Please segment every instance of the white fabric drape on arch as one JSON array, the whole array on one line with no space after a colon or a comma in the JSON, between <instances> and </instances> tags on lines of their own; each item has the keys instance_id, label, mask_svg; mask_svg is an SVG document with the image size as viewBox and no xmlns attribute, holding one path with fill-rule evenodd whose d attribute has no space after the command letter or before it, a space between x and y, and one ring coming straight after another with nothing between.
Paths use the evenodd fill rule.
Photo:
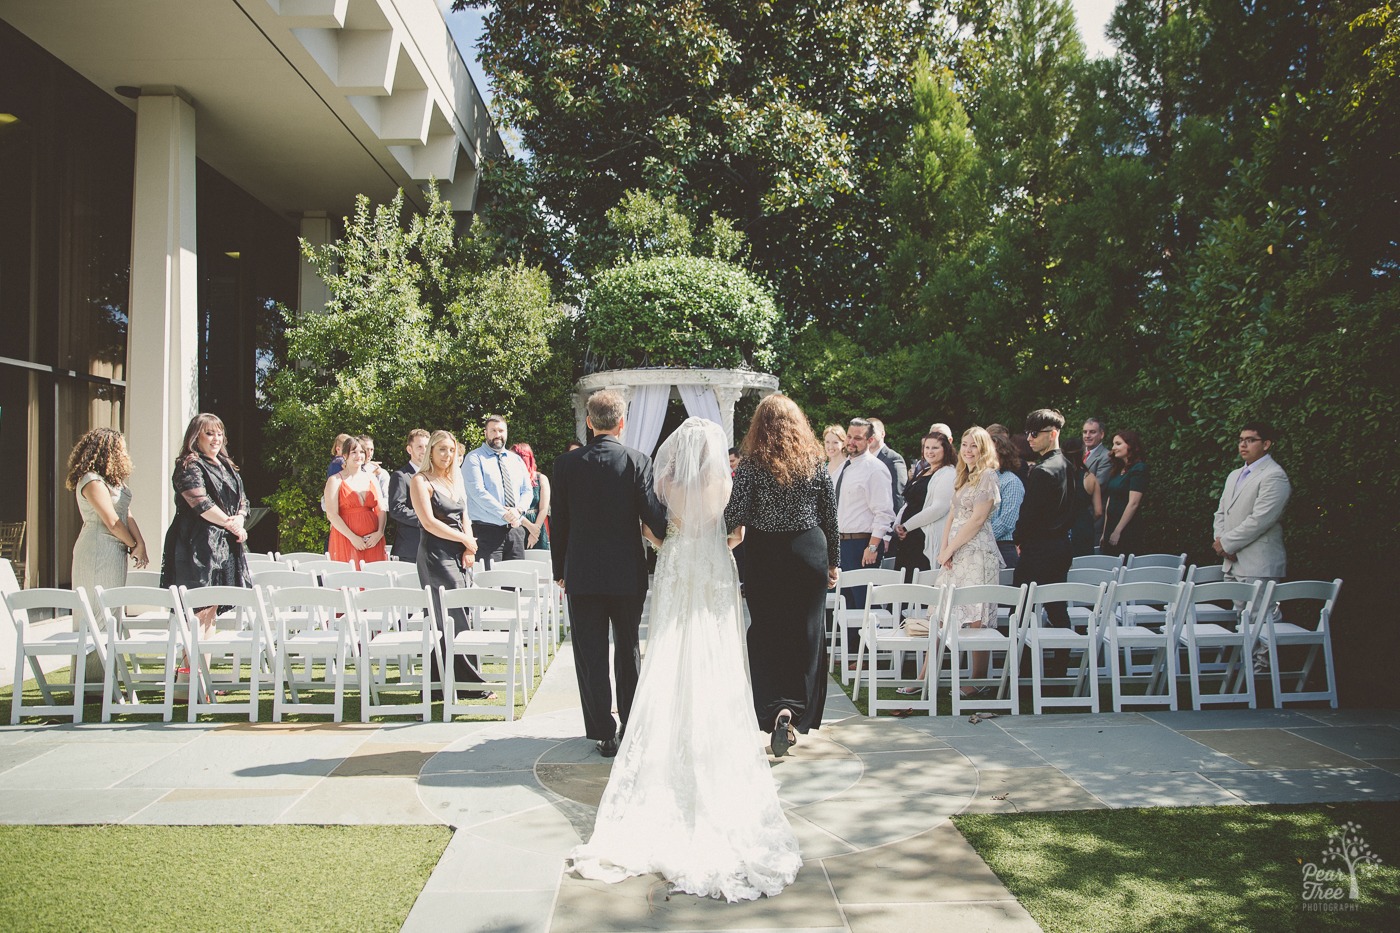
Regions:
<instances>
[{"instance_id":1,"label":"white fabric drape on arch","mask_svg":"<svg viewBox=\"0 0 1400 933\"><path fill-rule=\"evenodd\" d=\"M671 385L640 385L634 387L631 402L628 409L624 443L650 456L655 450L665 418L671 389Z\"/></svg>"},{"instance_id":2,"label":"white fabric drape on arch","mask_svg":"<svg viewBox=\"0 0 1400 933\"><path fill-rule=\"evenodd\" d=\"M711 388L694 384L678 384L676 388L685 407L688 416L703 418L723 426L722 415L715 392Z\"/></svg>"}]
</instances>

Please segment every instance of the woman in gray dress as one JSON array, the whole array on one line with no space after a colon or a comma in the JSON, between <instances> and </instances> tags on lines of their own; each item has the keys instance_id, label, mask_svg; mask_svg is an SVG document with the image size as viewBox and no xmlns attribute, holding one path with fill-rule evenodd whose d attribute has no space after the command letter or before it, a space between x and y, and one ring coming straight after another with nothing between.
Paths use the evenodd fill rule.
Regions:
<instances>
[{"instance_id":1,"label":"woman in gray dress","mask_svg":"<svg viewBox=\"0 0 1400 933\"><path fill-rule=\"evenodd\" d=\"M131 489L125 484L133 469L122 434L110 428L96 428L83 435L70 453L66 486L74 492L83 523L73 551L71 574L73 589L84 589L96 610L94 587L112 588L125 585L129 563L142 570L148 563L146 545L136 521L130 514ZM100 661L94 653L88 656L87 682L93 684L100 683L103 675Z\"/></svg>"}]
</instances>

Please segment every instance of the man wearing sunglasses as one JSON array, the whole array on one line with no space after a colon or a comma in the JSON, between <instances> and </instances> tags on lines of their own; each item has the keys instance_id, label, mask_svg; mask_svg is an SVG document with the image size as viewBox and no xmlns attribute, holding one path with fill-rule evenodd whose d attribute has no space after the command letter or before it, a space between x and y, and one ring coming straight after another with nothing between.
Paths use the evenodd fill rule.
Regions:
<instances>
[{"instance_id":1,"label":"man wearing sunglasses","mask_svg":"<svg viewBox=\"0 0 1400 933\"><path fill-rule=\"evenodd\" d=\"M1015 569L1014 584L1020 586L1031 582L1045 584L1065 581L1072 561L1069 533L1074 521L1073 475L1068 462L1059 449L1059 434L1064 425L1064 417L1053 409L1039 409L1026 416L1025 425L1027 440L1038 459L1027 475L1024 496L1013 538L1020 552L1020 561ZM1054 650L1046 661L1044 672L1047 677L1063 677L1067 672L1068 650ZM1070 628L1067 606L1062 602L1045 606L1049 622L1053 627Z\"/></svg>"}]
</instances>

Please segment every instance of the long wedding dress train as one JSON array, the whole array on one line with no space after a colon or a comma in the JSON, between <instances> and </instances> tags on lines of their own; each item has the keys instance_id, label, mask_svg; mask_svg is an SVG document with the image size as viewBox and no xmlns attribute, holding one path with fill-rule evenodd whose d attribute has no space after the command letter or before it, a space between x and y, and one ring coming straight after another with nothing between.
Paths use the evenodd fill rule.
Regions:
<instances>
[{"instance_id":1,"label":"long wedding dress train","mask_svg":"<svg viewBox=\"0 0 1400 933\"><path fill-rule=\"evenodd\" d=\"M801 864L797 841L781 809L771 769L755 736L735 564L716 521L728 497L728 471L724 468L722 496L719 483L677 508L678 492L672 487L667 505L674 523L658 557L647 647L632 712L597 815L593 837L572 852L573 869L586 878L615 882L633 875L659 871L678 891L736 901L776 895L795 878ZM723 454L728 451L716 426L692 418L678 432L700 433ZM657 487L660 495L668 475L666 449L658 454ZM705 454L683 449L669 453L703 459Z\"/></svg>"}]
</instances>

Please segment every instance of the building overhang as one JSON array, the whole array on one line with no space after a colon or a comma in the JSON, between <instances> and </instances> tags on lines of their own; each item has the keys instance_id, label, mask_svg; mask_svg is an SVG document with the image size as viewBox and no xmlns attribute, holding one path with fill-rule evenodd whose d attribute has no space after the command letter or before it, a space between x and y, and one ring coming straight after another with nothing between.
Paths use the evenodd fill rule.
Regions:
<instances>
[{"instance_id":1,"label":"building overhang","mask_svg":"<svg viewBox=\"0 0 1400 933\"><path fill-rule=\"evenodd\" d=\"M503 151L500 137L434 0L44 0L0 0L0 16L85 78L134 109L133 95L144 89L179 92L196 108L197 155L270 208L290 216L317 211L348 214L358 193L386 202L399 187L420 208L426 203L423 190L432 178L455 210L473 210L480 162Z\"/></svg>"}]
</instances>

